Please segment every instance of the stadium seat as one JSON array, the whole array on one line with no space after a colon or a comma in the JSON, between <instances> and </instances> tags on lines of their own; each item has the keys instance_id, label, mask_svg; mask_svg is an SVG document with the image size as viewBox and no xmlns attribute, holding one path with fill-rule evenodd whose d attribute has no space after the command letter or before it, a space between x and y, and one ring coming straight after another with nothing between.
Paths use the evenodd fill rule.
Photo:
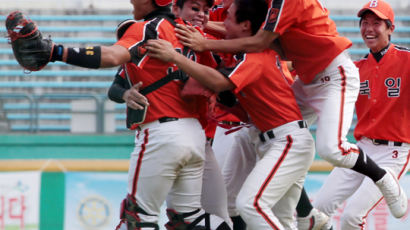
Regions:
<instances>
[{"instance_id":1,"label":"stadium seat","mask_svg":"<svg viewBox=\"0 0 410 230\"><path fill-rule=\"evenodd\" d=\"M98 94L107 102L106 93L118 68L91 70L71 66L60 62L50 63L41 71L28 73L22 69L14 58L7 38L0 38L0 54L2 58L0 62L0 93L20 92L33 96L38 96L44 93L53 94L65 93L70 94ZM54 42L74 47L92 44L110 45L116 42L114 33L119 22L133 17L129 14L117 14L87 15L83 14L67 15L57 13L53 15L30 14L30 18L36 22L46 38L49 34ZM39 113L37 117L40 121L38 131L70 132L70 128L66 124L72 119L70 97L67 100L58 104L46 102L42 102L38 104ZM354 43L349 51L355 61L369 52L364 43L360 36L358 24L359 19L355 14L331 14L331 18L335 21L338 28L338 32L347 37ZM0 107L5 113L5 117L11 125L9 129L17 131L30 130L29 122L24 123L24 121L30 120L32 115L26 111L30 111L30 103L13 100L0 101ZM396 15L396 23L395 34L392 38L393 43L410 47L410 16L404 15ZM126 131L125 122L125 104L115 104L114 109L106 112L113 113L117 131ZM0 27L0 32L6 32L4 27ZM311 130L315 132L316 126L312 125ZM5 16L1 15L0 20L5 20Z\"/></svg>"}]
</instances>

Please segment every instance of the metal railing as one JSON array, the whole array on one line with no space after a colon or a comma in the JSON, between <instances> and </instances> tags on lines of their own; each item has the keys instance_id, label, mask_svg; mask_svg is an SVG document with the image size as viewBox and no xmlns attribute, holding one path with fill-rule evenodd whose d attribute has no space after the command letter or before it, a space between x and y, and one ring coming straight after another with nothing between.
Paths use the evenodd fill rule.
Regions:
<instances>
[{"instance_id":1,"label":"metal railing","mask_svg":"<svg viewBox=\"0 0 410 230\"><path fill-rule=\"evenodd\" d=\"M9 132L20 131L34 133L44 131L67 132L72 132L72 119L74 114L91 114L95 119L95 133L104 133L106 124L105 119L105 114L116 114L114 121L116 123L116 119L123 120L124 116L117 116L123 113L118 105L111 109L106 108L105 104L108 100L106 95L91 93L87 94L81 93L51 93L43 94L13 93L0 93L0 111L4 112L6 121L9 126ZM79 110L71 107L71 103L76 100L82 100L85 99L89 99L94 102L94 106ZM52 120L57 120L65 122L69 121L71 125L65 126L59 126L41 125L41 123L47 122L51 123ZM25 125L20 125L13 130L12 125L19 122L24 122ZM126 130L122 128L115 128L115 132Z\"/></svg>"},{"instance_id":2,"label":"metal railing","mask_svg":"<svg viewBox=\"0 0 410 230\"><path fill-rule=\"evenodd\" d=\"M34 132L34 125L33 127L34 121L34 99L32 96L26 93L1 93L0 96L0 100L9 99L18 99L23 98L21 99L26 99L29 101L29 105L28 110L30 118L29 121L29 132Z\"/></svg>"}]
</instances>

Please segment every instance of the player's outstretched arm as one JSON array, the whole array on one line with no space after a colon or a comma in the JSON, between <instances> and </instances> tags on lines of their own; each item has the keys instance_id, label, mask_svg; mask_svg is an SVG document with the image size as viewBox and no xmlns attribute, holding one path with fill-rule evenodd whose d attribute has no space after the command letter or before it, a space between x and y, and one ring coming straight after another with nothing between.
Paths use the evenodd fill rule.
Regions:
<instances>
[{"instance_id":1,"label":"player's outstretched arm","mask_svg":"<svg viewBox=\"0 0 410 230\"><path fill-rule=\"evenodd\" d=\"M210 67L195 62L187 58L181 54L175 51L174 47L167 41L158 39L160 40L149 40L146 45L145 48L149 51L148 55L155 58L159 59L165 62L171 62L177 65L179 68L205 86L212 90L216 92L220 92L234 89L235 85L228 79L218 71Z\"/></svg>"},{"instance_id":2,"label":"player's outstretched arm","mask_svg":"<svg viewBox=\"0 0 410 230\"><path fill-rule=\"evenodd\" d=\"M110 46L100 46L94 47L90 46L85 48L64 48L63 56L61 61L66 62L66 63L83 67L89 68L86 63L87 61L96 62L95 65L98 65L98 68L113 67L118 66L127 62L131 60L131 56L129 52L126 48L119 45L114 45ZM79 52L73 52L73 50L79 50ZM98 60L99 58L99 64Z\"/></svg>"},{"instance_id":3,"label":"player's outstretched arm","mask_svg":"<svg viewBox=\"0 0 410 230\"><path fill-rule=\"evenodd\" d=\"M177 25L176 31L178 37L183 45L187 46L194 50L199 52L203 51L208 50L219 52L231 53L246 52L258 52L262 51L267 48L269 48L271 43L278 37L279 34L263 30L259 30L256 34L250 37L245 37L233 39L221 40L215 40L205 39L194 27L181 25Z\"/></svg>"},{"instance_id":4,"label":"player's outstretched arm","mask_svg":"<svg viewBox=\"0 0 410 230\"><path fill-rule=\"evenodd\" d=\"M21 66L28 70L35 71L40 70L50 62L62 61L72 65L88 68L112 67L117 66L131 60L131 57L127 49L118 45L108 46L90 46L82 48L67 48L62 45L57 45L50 39L44 39L36 24L19 11L15 11L8 15L5 23L10 41L15 57Z\"/></svg>"},{"instance_id":5,"label":"player's outstretched arm","mask_svg":"<svg viewBox=\"0 0 410 230\"><path fill-rule=\"evenodd\" d=\"M124 47L118 45L106 46L90 46L83 48L66 48L61 45L54 45L53 50L60 49L64 50L60 54L55 52L51 53L50 61L61 61L73 65L86 68L105 68L118 66L127 62L131 60L130 52Z\"/></svg>"}]
</instances>

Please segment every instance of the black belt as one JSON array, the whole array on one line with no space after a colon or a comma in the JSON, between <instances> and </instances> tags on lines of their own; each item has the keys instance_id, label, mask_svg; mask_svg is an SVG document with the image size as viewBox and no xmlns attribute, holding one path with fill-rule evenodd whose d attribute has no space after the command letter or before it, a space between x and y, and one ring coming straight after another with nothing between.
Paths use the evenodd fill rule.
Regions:
<instances>
[{"instance_id":1,"label":"black belt","mask_svg":"<svg viewBox=\"0 0 410 230\"><path fill-rule=\"evenodd\" d=\"M221 124L232 126L239 126L241 123L240 122L228 121L220 121Z\"/></svg>"},{"instance_id":2,"label":"black belt","mask_svg":"<svg viewBox=\"0 0 410 230\"><path fill-rule=\"evenodd\" d=\"M271 139L275 138L274 132L271 130L269 130L264 133L260 133L259 136L260 140L265 143L266 139L264 136L265 133L267 135L269 139ZM301 129L303 128L307 128L307 124L306 121L302 120L301 120L297 122L299 123L298 124Z\"/></svg>"},{"instance_id":3,"label":"black belt","mask_svg":"<svg viewBox=\"0 0 410 230\"><path fill-rule=\"evenodd\" d=\"M170 117L162 117L158 119L159 123L163 123L172 121L176 121L180 118Z\"/></svg>"},{"instance_id":4,"label":"black belt","mask_svg":"<svg viewBox=\"0 0 410 230\"><path fill-rule=\"evenodd\" d=\"M376 139L371 139L374 145L388 145L389 143L389 141L388 140ZM393 142L394 144L392 145L397 146L402 146L403 143L401 142Z\"/></svg>"}]
</instances>

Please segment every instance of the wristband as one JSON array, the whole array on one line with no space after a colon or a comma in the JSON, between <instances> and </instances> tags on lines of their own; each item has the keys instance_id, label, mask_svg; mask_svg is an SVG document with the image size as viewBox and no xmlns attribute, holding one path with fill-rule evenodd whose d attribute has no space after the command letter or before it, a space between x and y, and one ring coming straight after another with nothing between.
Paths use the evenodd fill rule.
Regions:
<instances>
[{"instance_id":1,"label":"wristband","mask_svg":"<svg viewBox=\"0 0 410 230\"><path fill-rule=\"evenodd\" d=\"M68 48L67 51L67 58L66 63L82 67L89 68L94 68L96 69L100 67L101 63L101 49L100 45L95 47L91 46L90 47L82 48Z\"/></svg>"},{"instance_id":2,"label":"wristband","mask_svg":"<svg viewBox=\"0 0 410 230\"><path fill-rule=\"evenodd\" d=\"M54 43L52 54L50 60L50 62L61 61L63 60L64 46L60 44L59 45L55 45Z\"/></svg>"}]
</instances>

